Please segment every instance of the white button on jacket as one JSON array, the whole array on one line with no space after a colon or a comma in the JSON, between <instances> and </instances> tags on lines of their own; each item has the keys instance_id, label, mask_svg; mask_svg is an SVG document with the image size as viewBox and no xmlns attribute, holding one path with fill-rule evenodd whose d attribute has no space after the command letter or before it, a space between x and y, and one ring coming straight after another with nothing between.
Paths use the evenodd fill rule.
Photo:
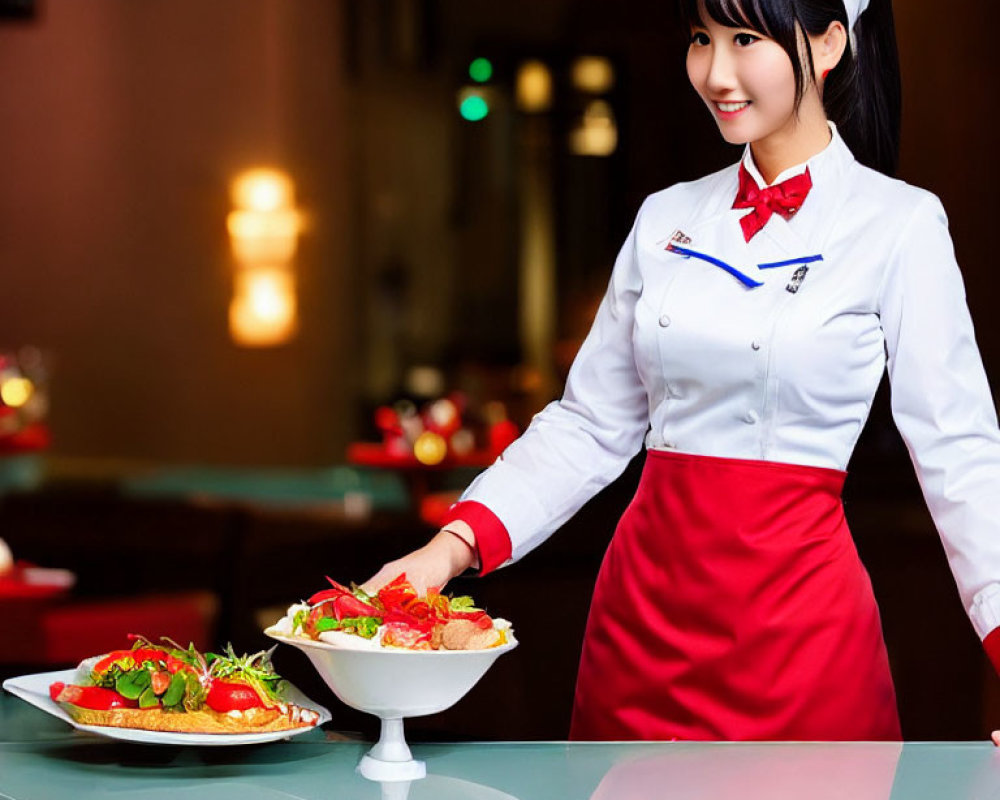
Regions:
<instances>
[{"instance_id":1,"label":"white button on jacket","mask_svg":"<svg viewBox=\"0 0 1000 800\"><path fill-rule=\"evenodd\" d=\"M730 208L737 190L737 164L695 182L675 185L646 199L617 259L606 295L569 375L564 396L537 415L528 430L462 496L486 505L507 527L514 561L544 540L600 489L619 475L642 444L687 453L846 469L883 371L888 367L894 418L910 451L926 501L941 535L963 601L981 638L1000 625L1000 435L943 209L934 195L858 165L834 128L832 143L807 163L778 176L776 183L808 166L814 186L798 213L787 221L777 215L747 244L738 221L747 211ZM743 162L762 186L748 149Z\"/></svg>"}]
</instances>

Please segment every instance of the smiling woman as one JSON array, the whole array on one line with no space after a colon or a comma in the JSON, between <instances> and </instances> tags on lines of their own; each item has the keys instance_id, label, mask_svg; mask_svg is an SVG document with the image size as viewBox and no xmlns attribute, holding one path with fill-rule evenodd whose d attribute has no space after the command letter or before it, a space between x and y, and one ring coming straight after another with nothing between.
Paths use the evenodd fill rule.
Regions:
<instances>
[{"instance_id":1,"label":"smiling woman","mask_svg":"<svg viewBox=\"0 0 1000 800\"><path fill-rule=\"evenodd\" d=\"M601 487L616 477L645 440L648 455L639 489L618 525L596 583L579 669L571 736L580 739L899 739L900 727L878 609L846 524L840 497L845 471L884 371L889 370L894 418L907 444L969 616L990 655L1000 664L1000 436L942 207L934 195L892 179L898 146L899 90L891 0L718 0L683 0L682 9L690 28L687 75L727 141L747 145L739 164L648 196L616 261L604 302L570 372L564 396L536 416L526 433L468 488L431 544L386 566L373 583L400 572L437 587L477 559L485 573L515 561L545 540Z\"/></svg>"},{"instance_id":2,"label":"smiling woman","mask_svg":"<svg viewBox=\"0 0 1000 800\"><path fill-rule=\"evenodd\" d=\"M860 12L868 0L813 0L792 4L738 4L712 0L683 0L683 13L692 30L687 65L689 79L714 116L726 141L737 144L753 142L758 167L769 182L787 165L799 163L830 141L826 120L834 122L858 161L890 175L895 171L898 151L900 100L899 71L890 3L876 3L860 23ZM856 36L853 23L858 23L866 35Z\"/></svg>"}]
</instances>

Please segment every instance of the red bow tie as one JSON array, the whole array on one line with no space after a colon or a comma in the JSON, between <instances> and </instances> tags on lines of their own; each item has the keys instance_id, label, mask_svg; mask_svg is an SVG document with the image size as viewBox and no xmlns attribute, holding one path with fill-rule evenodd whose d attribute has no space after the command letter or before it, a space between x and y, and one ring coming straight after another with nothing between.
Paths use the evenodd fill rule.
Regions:
<instances>
[{"instance_id":1,"label":"red bow tie","mask_svg":"<svg viewBox=\"0 0 1000 800\"><path fill-rule=\"evenodd\" d=\"M798 211L812 187L812 182L808 168L802 173L775 185L760 189L753 178L741 162L739 173L739 188L733 205L733 209L748 208L754 209L739 220L747 242L766 225L773 213L777 213L787 220Z\"/></svg>"}]
</instances>

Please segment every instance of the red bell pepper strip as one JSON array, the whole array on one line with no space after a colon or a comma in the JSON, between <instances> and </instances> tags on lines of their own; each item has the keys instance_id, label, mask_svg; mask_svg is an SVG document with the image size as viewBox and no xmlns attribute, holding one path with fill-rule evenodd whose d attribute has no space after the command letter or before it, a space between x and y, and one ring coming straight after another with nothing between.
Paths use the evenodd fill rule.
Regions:
<instances>
[{"instance_id":1,"label":"red bell pepper strip","mask_svg":"<svg viewBox=\"0 0 1000 800\"><path fill-rule=\"evenodd\" d=\"M409 602L417 598L417 592L406 578L405 572L380 589L377 595L378 599L387 611L396 608L402 608Z\"/></svg>"},{"instance_id":2,"label":"red bell pepper strip","mask_svg":"<svg viewBox=\"0 0 1000 800\"><path fill-rule=\"evenodd\" d=\"M334 614L338 620L356 617L382 617L382 612L378 609L360 600L352 595L343 595L333 600Z\"/></svg>"},{"instance_id":3,"label":"red bell pepper strip","mask_svg":"<svg viewBox=\"0 0 1000 800\"><path fill-rule=\"evenodd\" d=\"M139 648L131 650L123 650L113 651L94 665L93 672L103 673L112 667L115 663L129 658L137 665L145 661L160 662L166 662L168 655L165 650L149 648Z\"/></svg>"},{"instance_id":4,"label":"red bell pepper strip","mask_svg":"<svg viewBox=\"0 0 1000 800\"><path fill-rule=\"evenodd\" d=\"M307 603L310 605L314 605L318 603L345 595L345 593L336 589L326 589L318 592L308 598Z\"/></svg>"},{"instance_id":5,"label":"red bell pepper strip","mask_svg":"<svg viewBox=\"0 0 1000 800\"><path fill-rule=\"evenodd\" d=\"M444 620L448 619L453 615L450 609L449 598L433 590L429 590L427 594L426 599L429 604L438 618Z\"/></svg>"},{"instance_id":6,"label":"red bell pepper strip","mask_svg":"<svg viewBox=\"0 0 1000 800\"><path fill-rule=\"evenodd\" d=\"M330 583L334 590L338 590L342 593L351 594L351 591L346 587L334 580L328 576L325 576L328 582Z\"/></svg>"},{"instance_id":7,"label":"red bell pepper strip","mask_svg":"<svg viewBox=\"0 0 1000 800\"><path fill-rule=\"evenodd\" d=\"M165 660L167 671L172 674L184 670L195 671L193 667L180 659L168 654Z\"/></svg>"},{"instance_id":8,"label":"red bell pepper strip","mask_svg":"<svg viewBox=\"0 0 1000 800\"><path fill-rule=\"evenodd\" d=\"M476 610L474 611L451 611L449 617L451 619L461 619L468 620L480 623L481 627L490 627L492 624L492 620L486 612L482 610ZM486 620L486 624L482 625L483 620Z\"/></svg>"},{"instance_id":9,"label":"red bell pepper strip","mask_svg":"<svg viewBox=\"0 0 1000 800\"><path fill-rule=\"evenodd\" d=\"M415 599L408 602L403 609L407 613L411 614L418 619L423 620L431 616L432 610L431 605L424 600L419 599Z\"/></svg>"}]
</instances>

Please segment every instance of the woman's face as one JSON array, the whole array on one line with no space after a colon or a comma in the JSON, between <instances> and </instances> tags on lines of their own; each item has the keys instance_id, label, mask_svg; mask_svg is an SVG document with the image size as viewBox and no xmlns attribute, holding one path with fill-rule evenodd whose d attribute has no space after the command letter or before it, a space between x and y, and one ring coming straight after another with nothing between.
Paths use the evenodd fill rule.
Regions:
<instances>
[{"instance_id":1,"label":"woman's face","mask_svg":"<svg viewBox=\"0 0 1000 800\"><path fill-rule=\"evenodd\" d=\"M693 27L687 58L687 71L691 83L711 111L725 140L733 144L756 143L793 134L798 124L795 77L791 59L778 43L751 29L726 27L714 21L702 7L702 18L705 24Z\"/></svg>"}]
</instances>

